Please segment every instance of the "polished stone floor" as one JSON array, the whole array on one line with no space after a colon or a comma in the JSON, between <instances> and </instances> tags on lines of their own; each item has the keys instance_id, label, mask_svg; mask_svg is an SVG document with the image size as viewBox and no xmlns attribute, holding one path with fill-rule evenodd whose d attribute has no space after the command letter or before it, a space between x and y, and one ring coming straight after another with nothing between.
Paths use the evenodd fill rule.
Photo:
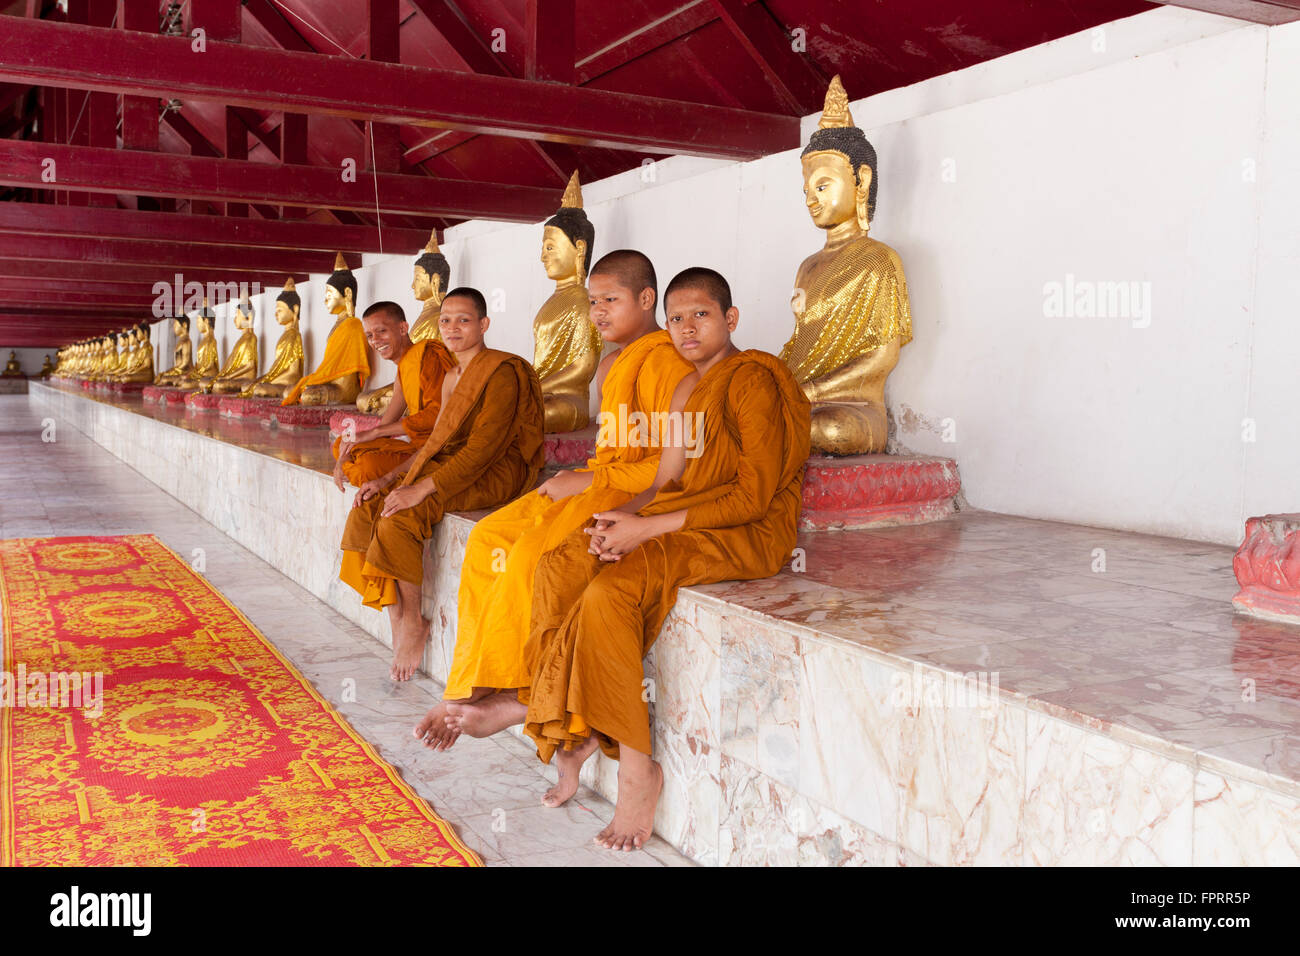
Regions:
<instances>
[{"instance_id":1,"label":"polished stone floor","mask_svg":"<svg viewBox=\"0 0 1300 956\"><path fill-rule=\"evenodd\" d=\"M42 442L42 423L24 395L0 397L0 538L153 533L179 554L192 560L201 548L206 576L300 669L366 739L375 747L489 865L691 865L658 837L642 853L614 853L590 845L591 837L612 817L613 807L585 787L563 810L549 810L538 803L549 773L523 743L505 734L489 740L461 739L449 753L433 754L410 737L413 724L440 695L441 687L426 677L402 686L388 681L388 651L372 638L71 427L58 427L53 442ZM357 701L342 702L343 681L355 680ZM323 444L323 432L306 433Z\"/></svg>"}]
</instances>

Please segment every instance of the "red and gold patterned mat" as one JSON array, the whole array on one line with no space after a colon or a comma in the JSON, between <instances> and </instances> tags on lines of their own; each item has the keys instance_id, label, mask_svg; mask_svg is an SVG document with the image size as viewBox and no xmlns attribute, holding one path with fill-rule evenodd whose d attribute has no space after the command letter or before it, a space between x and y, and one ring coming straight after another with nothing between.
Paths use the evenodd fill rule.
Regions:
<instances>
[{"instance_id":1,"label":"red and gold patterned mat","mask_svg":"<svg viewBox=\"0 0 1300 956\"><path fill-rule=\"evenodd\" d=\"M482 863L233 605L152 535L0 540L0 591L5 639L0 688L0 865L478 865Z\"/></svg>"}]
</instances>

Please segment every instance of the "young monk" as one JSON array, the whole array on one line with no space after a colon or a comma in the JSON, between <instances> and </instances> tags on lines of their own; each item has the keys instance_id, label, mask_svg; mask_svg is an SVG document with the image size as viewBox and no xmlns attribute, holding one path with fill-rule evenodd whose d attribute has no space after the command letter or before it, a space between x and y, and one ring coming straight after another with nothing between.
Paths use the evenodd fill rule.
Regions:
<instances>
[{"instance_id":1,"label":"young monk","mask_svg":"<svg viewBox=\"0 0 1300 956\"><path fill-rule=\"evenodd\" d=\"M603 847L628 851L649 840L663 777L661 768L652 758L648 708L643 696L643 656L653 644L681 586L774 575L794 548L804 469L809 450L810 405L784 363L762 351L738 351L730 339L740 318L725 280L713 270L692 267L675 277L664 295L668 329L679 352L693 364L698 380L686 379L674 395L674 412L683 412L684 441L695 435L697 456L688 455L680 442L671 443L660 457L661 476L671 479L656 493L595 515L596 525L571 535L540 559L535 578L531 634L525 652L531 675L525 728L545 762L559 751L570 779L597 745L621 762L615 819L595 839Z\"/></svg>"},{"instance_id":2,"label":"young monk","mask_svg":"<svg viewBox=\"0 0 1300 956\"><path fill-rule=\"evenodd\" d=\"M424 544L446 512L496 507L532 487L544 462L542 433L543 413L540 383L531 365L518 356L484 347L483 337L490 324L483 295L473 288L458 288L445 296L439 320L440 335L458 364L444 377L439 418L426 442L415 452L383 476L360 485L340 544L344 552L340 578L360 593L368 607L389 609L394 645L394 660L390 674L395 681L409 680L420 662L430 623L420 612Z\"/></svg>"},{"instance_id":3,"label":"young monk","mask_svg":"<svg viewBox=\"0 0 1300 956\"><path fill-rule=\"evenodd\" d=\"M617 250L598 260L588 278L590 317L604 340L620 347L600 362L595 379L601 406L596 454L583 469L561 472L530 493L479 521L469 536L460 579L457 642L444 697L414 729L415 736L437 751L450 747L461 732L482 737L524 720L525 709L516 692L529 683L522 653L529 626L534 572L539 555L588 522L592 513L620 506L652 484L658 468L660 441L648 428L626 427L638 411L646 416L668 413L676 386L693 370L656 322L657 278L650 260L639 251ZM550 793L544 803L568 799Z\"/></svg>"},{"instance_id":4,"label":"young monk","mask_svg":"<svg viewBox=\"0 0 1300 956\"><path fill-rule=\"evenodd\" d=\"M334 477L336 485L342 492L345 479L354 486L379 478L407 459L431 434L441 406L442 385L446 375L457 363L449 349L439 340L411 341L404 311L396 302L383 301L371 305L361 317L367 342L382 358L396 363L397 370L390 401L378 425L350 436L341 434L332 447L336 462Z\"/></svg>"}]
</instances>

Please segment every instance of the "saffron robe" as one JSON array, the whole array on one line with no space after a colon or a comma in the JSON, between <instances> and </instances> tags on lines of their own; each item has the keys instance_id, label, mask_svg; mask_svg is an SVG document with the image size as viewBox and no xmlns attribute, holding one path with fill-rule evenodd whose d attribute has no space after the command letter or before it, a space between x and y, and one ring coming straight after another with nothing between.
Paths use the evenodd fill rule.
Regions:
<instances>
[{"instance_id":1,"label":"saffron robe","mask_svg":"<svg viewBox=\"0 0 1300 956\"><path fill-rule=\"evenodd\" d=\"M677 353L666 330L646 334L624 347L612 362L602 384L597 451L584 470L593 474L589 489L555 502L533 491L478 521L468 537L459 586L457 641L444 695L449 701L469 697L474 687L510 689L528 686L528 672L523 659L523 646L528 635L534 573L539 557L569 534L585 526L593 513L619 507L649 487L657 473L660 451L657 434L634 427L619 429L639 412L645 415L667 414L676 387L694 368Z\"/></svg>"},{"instance_id":2,"label":"saffron robe","mask_svg":"<svg viewBox=\"0 0 1300 956\"><path fill-rule=\"evenodd\" d=\"M331 331L327 340L325 353L317 369L299 380L282 400L282 407L297 404L302 391L309 386L326 384L350 374L357 374L360 389L370 374L368 351L362 321L355 317L348 317L340 320Z\"/></svg>"},{"instance_id":3,"label":"saffron robe","mask_svg":"<svg viewBox=\"0 0 1300 956\"><path fill-rule=\"evenodd\" d=\"M441 340L425 340L413 343L398 363L398 377L407 409L399 423L410 440L386 436L355 445L341 467L350 484L358 487L368 481L378 479L396 467L426 441L432 432L441 406L441 391L444 378L457 362ZM337 460L342 437L332 445L333 455Z\"/></svg>"},{"instance_id":4,"label":"saffron robe","mask_svg":"<svg viewBox=\"0 0 1300 956\"><path fill-rule=\"evenodd\" d=\"M753 350L730 356L708 371L692 392L685 409L701 416L700 456L688 459L681 480L667 483L641 514L687 511L682 529L649 540L611 564L588 552L589 536L582 530L569 535L537 563L530 636L524 651L532 686L519 695L528 705L525 728L546 763L558 748L570 749L593 732L600 734L602 750L616 758L620 742L646 754L652 752L648 708L643 696L643 656L653 644L681 586L768 577L778 572L793 552L801 504L803 475L809 451L810 405L786 365L770 354Z\"/></svg>"},{"instance_id":5,"label":"saffron robe","mask_svg":"<svg viewBox=\"0 0 1300 956\"><path fill-rule=\"evenodd\" d=\"M396 602L396 580L419 584L423 579L423 547L446 512L494 508L532 487L544 463L541 388L532 366L519 356L486 348L472 359L450 396L435 429L420 448L401 485L406 486L432 476L436 489L416 506L381 518L386 491L351 509L340 546L344 551L340 579L359 592L367 606L379 609Z\"/></svg>"}]
</instances>

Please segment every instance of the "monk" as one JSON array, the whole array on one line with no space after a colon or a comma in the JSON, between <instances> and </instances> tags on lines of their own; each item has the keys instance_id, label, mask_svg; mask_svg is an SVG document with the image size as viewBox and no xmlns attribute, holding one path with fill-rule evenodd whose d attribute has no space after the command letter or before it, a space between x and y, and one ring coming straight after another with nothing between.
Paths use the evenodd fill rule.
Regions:
<instances>
[{"instance_id":1,"label":"monk","mask_svg":"<svg viewBox=\"0 0 1300 956\"><path fill-rule=\"evenodd\" d=\"M445 374L456 366L456 361L446 346L438 339L411 341L405 313L397 302L383 301L371 305L361 317L367 342L381 357L396 363L397 371L391 398L378 425L352 435L342 434L333 445L335 460L334 481L341 492L346 481L358 487L385 474L407 459L432 433L441 405L441 392Z\"/></svg>"},{"instance_id":2,"label":"monk","mask_svg":"<svg viewBox=\"0 0 1300 956\"><path fill-rule=\"evenodd\" d=\"M440 335L458 364L444 377L439 417L427 441L388 473L359 487L343 536L341 579L360 593L368 607L389 609L395 655L390 675L396 681L410 680L420 662L430 623L420 612L424 544L446 512L494 508L532 487L544 463L542 398L539 379L529 363L517 355L486 348L482 339L490 324L485 301L479 290L458 287L445 297L439 319Z\"/></svg>"},{"instance_id":3,"label":"monk","mask_svg":"<svg viewBox=\"0 0 1300 956\"><path fill-rule=\"evenodd\" d=\"M501 728L497 714L524 719L517 691L529 683L522 653L529 626L534 572L539 555L588 522L592 513L618 507L649 487L657 472L660 449L659 436L627 425L634 414L667 414L675 388L693 369L676 351L669 336L656 322L657 280L652 263L643 253L619 249L598 260L588 278L589 316L604 341L620 347L601 361L595 376L601 406L596 454L583 469L561 472L532 492L477 522L468 539L460 577L457 643L442 702L432 707L413 733L434 750L446 750L463 731L479 737ZM544 803L567 800L550 793Z\"/></svg>"},{"instance_id":4,"label":"monk","mask_svg":"<svg viewBox=\"0 0 1300 956\"><path fill-rule=\"evenodd\" d=\"M713 270L692 267L675 277L664 294L668 327L676 348L696 369L675 392L673 412L681 440L667 443L658 468L667 480L653 497L639 496L620 509L596 513L594 525L571 535L540 559L535 578L531 633L524 652L530 671L525 728L545 762L559 751L571 778L597 746L620 761L615 819L595 839L603 847L626 851L642 847L649 838L664 776L652 758L648 706L643 697L643 657L655 640L681 586L772 576L784 565L795 543L803 474L809 450L810 405L786 366L765 351L739 351L730 340L740 318L725 280Z\"/></svg>"}]
</instances>

